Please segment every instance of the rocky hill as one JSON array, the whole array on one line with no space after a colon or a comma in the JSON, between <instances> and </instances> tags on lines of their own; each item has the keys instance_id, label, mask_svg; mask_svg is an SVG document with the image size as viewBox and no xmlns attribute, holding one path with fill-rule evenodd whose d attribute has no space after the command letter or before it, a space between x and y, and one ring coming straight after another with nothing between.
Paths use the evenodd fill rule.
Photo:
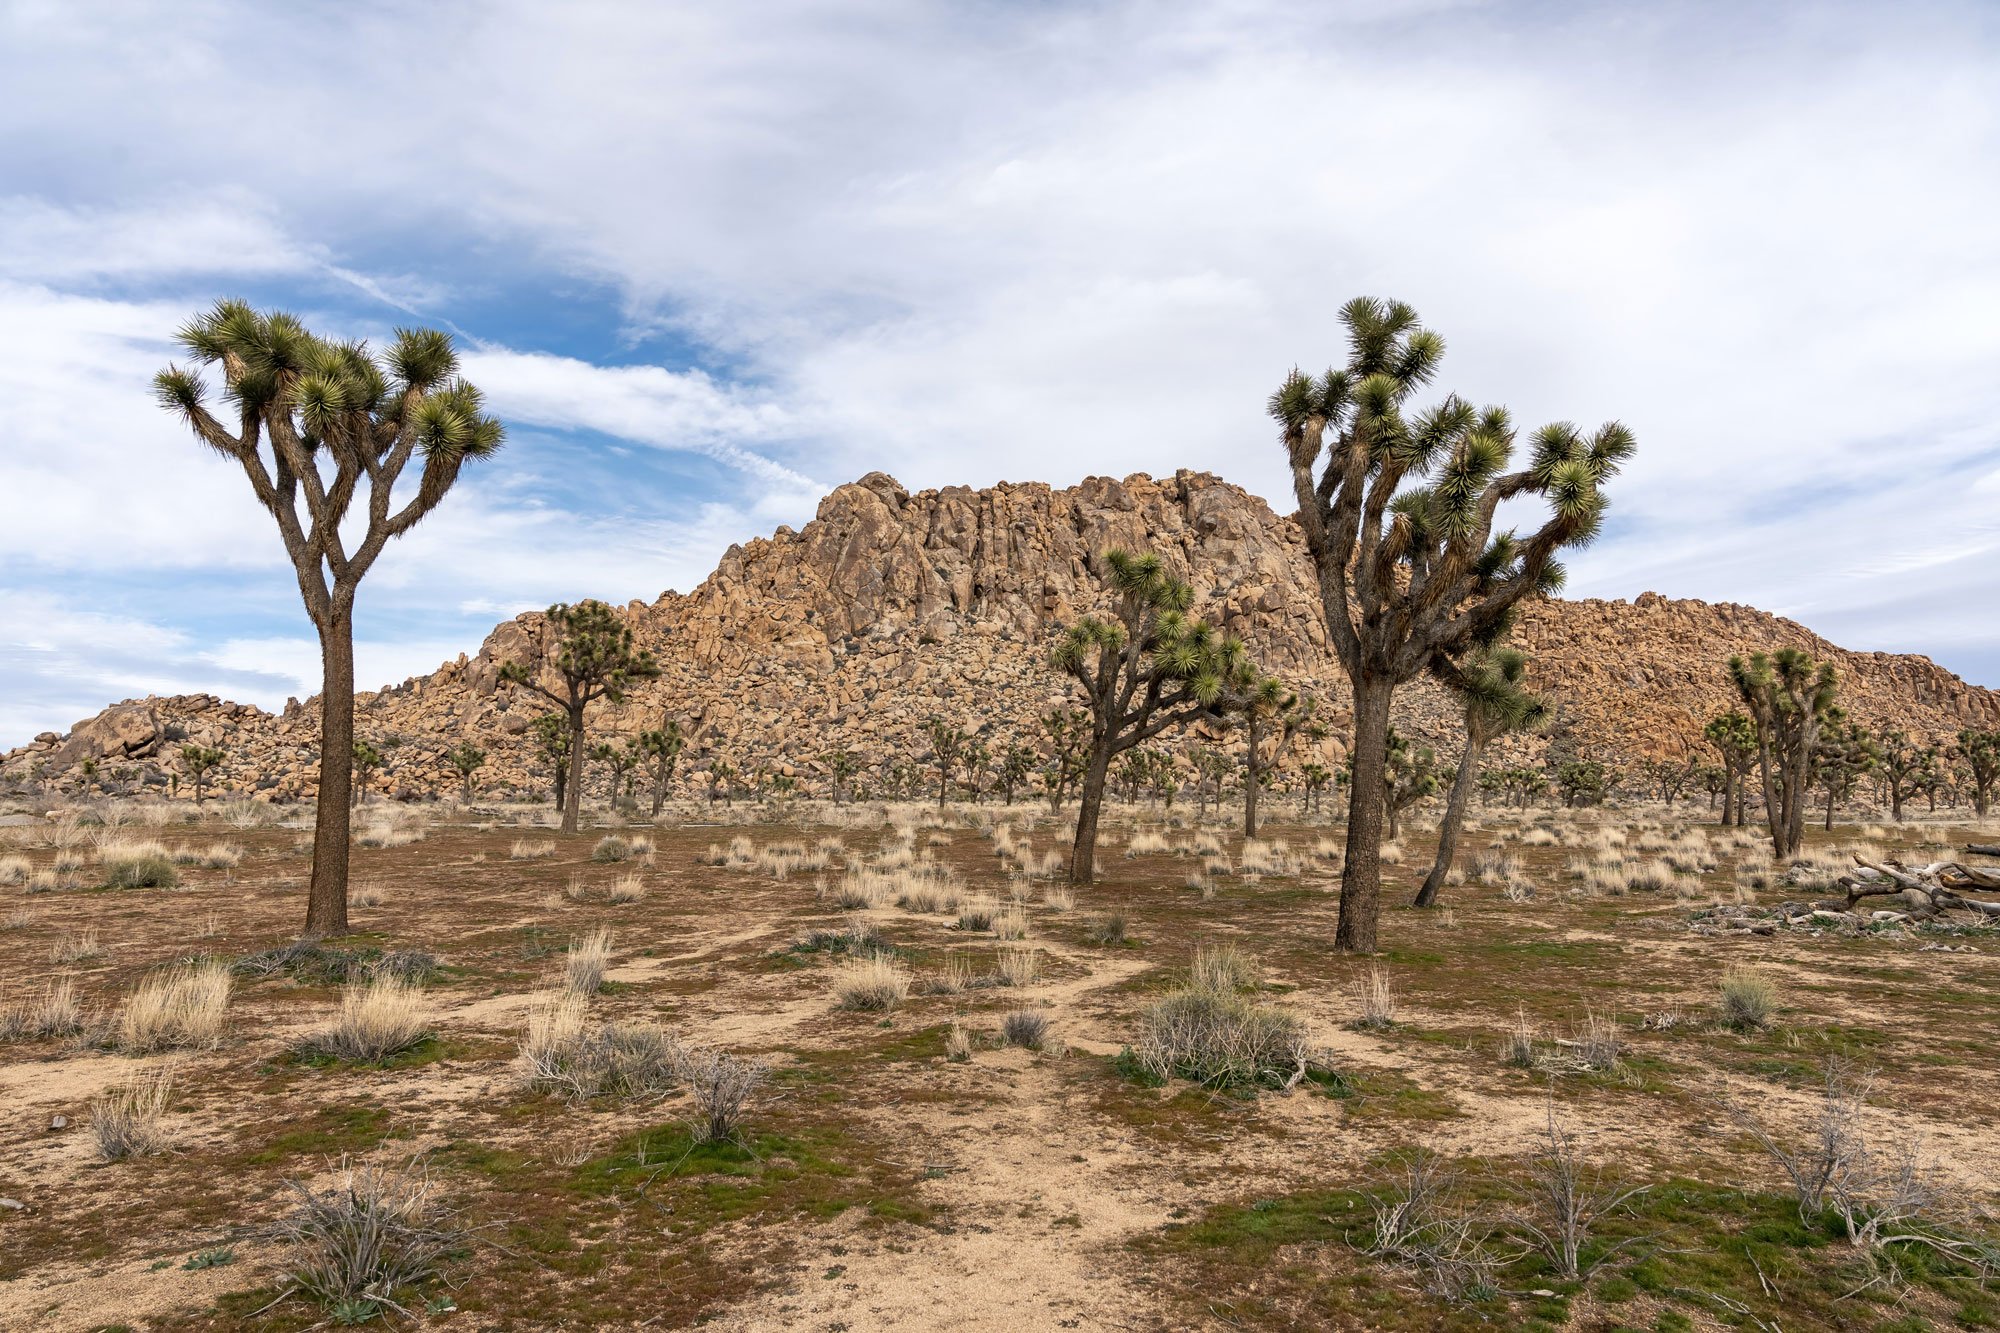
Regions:
<instances>
[{"instance_id":1,"label":"rocky hill","mask_svg":"<svg viewBox=\"0 0 2000 1333\"><path fill-rule=\"evenodd\" d=\"M1242 636L1262 663L1321 699L1333 726L1323 757L1337 759L1346 689L1320 620L1309 562L1296 523L1211 474L1180 472L1169 478L1090 479L1066 491L1032 483L909 493L880 472L828 494L811 524L732 548L700 588L624 608L637 637L658 655L664 675L592 716L595 735L614 738L677 716L694 738L682 773L702 771L712 759L811 777L816 756L839 746L869 764L921 757L920 723L934 713L988 732L996 746L1039 738L1033 718L1070 696L1044 660L1054 627L1099 604L1092 562L1106 546L1152 547L1196 587L1198 613ZM1943 738L1968 725L2000 727L2000 693L1970 685L1921 656L1845 652L1794 623L1743 606L1670 600L1648 592L1634 601L1549 601L1526 611L1515 640L1534 655L1534 682L1556 701L1558 722L1550 734L1514 743L1524 758L1555 742L1625 763L1701 752L1700 723L1730 702L1721 666L1731 652L1795 645L1837 664L1847 709L1865 723ZM163 780L183 739L225 749L221 786L291 800L310 794L318 702L292 703L279 715L198 695L128 701L0 757L0 782L106 786ZM358 729L390 756L377 787L416 796L454 788L441 752L468 737L490 752L483 788L537 790L546 784L523 738L539 702L497 680L507 660L539 661L547 645L542 616L529 614L497 626L476 653L359 700ZM1399 726L1453 745L1450 701L1427 684L1405 691Z\"/></svg>"}]
</instances>

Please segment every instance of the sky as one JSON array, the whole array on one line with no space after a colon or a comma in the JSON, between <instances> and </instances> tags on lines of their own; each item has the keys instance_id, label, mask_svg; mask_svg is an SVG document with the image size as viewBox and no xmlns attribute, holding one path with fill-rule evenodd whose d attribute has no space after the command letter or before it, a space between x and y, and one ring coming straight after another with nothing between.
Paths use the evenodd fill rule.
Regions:
<instances>
[{"instance_id":1,"label":"sky","mask_svg":"<svg viewBox=\"0 0 2000 1333\"><path fill-rule=\"evenodd\" d=\"M1340 359L1339 305L1361 293L1410 301L1449 346L1437 388L1509 406L1521 422L1625 420L1639 438L1600 541L1570 559L1569 595L1734 600L1795 618L1851 649L1923 652L1975 682L2000 687L2000 15L1992 3L1118 3L298 3L0 3L0 749L134 695L203 691L271 707L317 690L318 651L275 531L236 470L155 405L149 386L183 320L225 294L297 313L319 332L382 342L400 325L449 329L509 438L368 575L357 611L358 676L365 689L431 670L519 611L594 595L616 603L696 586L731 543L809 520L826 490L880 468L911 488L1209 469L1291 510L1267 397L1288 369Z\"/></svg>"}]
</instances>

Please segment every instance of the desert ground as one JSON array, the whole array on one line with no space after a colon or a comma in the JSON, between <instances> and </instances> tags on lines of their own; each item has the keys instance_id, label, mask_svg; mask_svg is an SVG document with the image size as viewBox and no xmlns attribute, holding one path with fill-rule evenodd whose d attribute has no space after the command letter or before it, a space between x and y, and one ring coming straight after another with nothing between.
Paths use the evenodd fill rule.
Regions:
<instances>
[{"instance_id":1,"label":"desert ground","mask_svg":"<svg viewBox=\"0 0 2000 1333\"><path fill-rule=\"evenodd\" d=\"M1721 829L1703 806L1477 812L1441 910L1404 908L1430 861L1431 828L1406 826L1388 871L1380 956L1332 952L1341 829L1288 807L1246 845L1233 813L1118 806L1100 848L1100 882L1069 894L1061 876L1068 824L1039 804L682 806L560 837L540 808L369 805L357 815L355 936L296 951L310 830L272 806L211 802L81 808L0 827L0 1109L0 1328L293 1329L363 1322L430 1328L994 1329L1943 1329L2000 1326L2000 1296L1982 1276L1999 1208L2000 931L1971 925L1770 913L1827 894L1856 849L1916 866L2000 837L1965 813L1812 832L1803 860L1774 866L1760 829ZM435 1251L407 1285L342 1305L301 1288L300 1201L333 1197L358 1174L412 1192ZM1149 1061L1145 1017L1198 973L1241 1009L1292 1015L1298 1063L1196 1081ZM1830 1068L1875 1170L1866 1188L1921 1185L1916 1205L1856 1243L1830 1207L1806 1216L1757 1129L1802 1154L1825 1116ZM692 1070L719 1051L761 1080L721 1136L704 1142ZM133 1017L145 985L203 975L228 989L220 1024ZM321 1038L371 985L391 1008L398 1049L367 1059ZM607 1024L659 1058L629 1077L584 1073L577 1053ZM1567 1277L1548 1208L1552 1162L1578 1174L1577 1275ZM1443 1204L1398 1241L1383 1221L1408 1196L1413 1161L1447 1183ZM163 855L172 887L100 887ZM101 1122L121 1114L131 1142L108 1161Z\"/></svg>"}]
</instances>

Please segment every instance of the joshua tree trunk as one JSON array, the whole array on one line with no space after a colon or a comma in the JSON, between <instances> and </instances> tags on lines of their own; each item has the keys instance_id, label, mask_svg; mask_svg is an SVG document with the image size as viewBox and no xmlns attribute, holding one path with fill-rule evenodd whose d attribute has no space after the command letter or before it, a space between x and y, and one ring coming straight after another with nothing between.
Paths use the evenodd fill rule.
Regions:
<instances>
[{"instance_id":1,"label":"joshua tree trunk","mask_svg":"<svg viewBox=\"0 0 2000 1333\"><path fill-rule=\"evenodd\" d=\"M352 626L350 618L330 613L320 623L323 668L321 748L317 796L313 862L309 888L305 937L316 938L348 934L347 893L351 825L350 800L354 786L352 766L355 710Z\"/></svg>"},{"instance_id":2,"label":"joshua tree trunk","mask_svg":"<svg viewBox=\"0 0 2000 1333\"><path fill-rule=\"evenodd\" d=\"M1824 831L1831 832L1833 828L1833 819L1835 804L1835 790L1830 784L1827 789L1827 796L1825 812Z\"/></svg>"},{"instance_id":3,"label":"joshua tree trunk","mask_svg":"<svg viewBox=\"0 0 2000 1333\"><path fill-rule=\"evenodd\" d=\"M1439 830L1438 845L1433 866L1414 901L1415 907L1426 908L1434 906L1444 880L1454 861L1456 843L1476 779L1483 742L1476 730L1469 730L1461 759Z\"/></svg>"},{"instance_id":4,"label":"joshua tree trunk","mask_svg":"<svg viewBox=\"0 0 2000 1333\"><path fill-rule=\"evenodd\" d=\"M1094 880L1094 853L1100 811L1112 756L1109 737L1093 744L1085 778L1081 788L1076 833L1071 857L1070 882L1074 884L1088 884Z\"/></svg>"},{"instance_id":5,"label":"joshua tree trunk","mask_svg":"<svg viewBox=\"0 0 2000 1333\"><path fill-rule=\"evenodd\" d=\"M1386 801L1384 789L1390 709L1393 687L1392 682L1357 671L1354 681L1354 739L1349 817L1335 944L1341 951L1371 953L1376 949L1376 927L1380 894L1380 850Z\"/></svg>"},{"instance_id":6,"label":"joshua tree trunk","mask_svg":"<svg viewBox=\"0 0 2000 1333\"><path fill-rule=\"evenodd\" d=\"M1258 798L1260 783L1259 743L1261 727L1257 713L1253 710L1247 719L1248 737L1247 781L1245 785L1244 824L1244 838L1249 839L1257 837L1258 821Z\"/></svg>"},{"instance_id":7,"label":"joshua tree trunk","mask_svg":"<svg viewBox=\"0 0 2000 1333\"><path fill-rule=\"evenodd\" d=\"M573 834L579 831L581 798L584 781L584 707L580 704L569 707L570 746L564 790L565 801L560 829L562 833Z\"/></svg>"}]
</instances>

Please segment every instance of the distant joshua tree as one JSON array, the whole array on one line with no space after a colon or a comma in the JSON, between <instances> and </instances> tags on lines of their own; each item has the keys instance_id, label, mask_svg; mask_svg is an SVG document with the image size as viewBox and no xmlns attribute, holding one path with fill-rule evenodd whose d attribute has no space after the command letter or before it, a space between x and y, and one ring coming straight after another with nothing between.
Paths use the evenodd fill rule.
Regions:
<instances>
[{"instance_id":1,"label":"distant joshua tree","mask_svg":"<svg viewBox=\"0 0 2000 1333\"><path fill-rule=\"evenodd\" d=\"M1314 705L1273 676L1254 676L1244 681L1240 693L1232 698L1232 711L1242 718L1246 737L1244 799L1244 837L1257 837L1259 794L1300 731L1314 717Z\"/></svg>"},{"instance_id":2,"label":"distant joshua tree","mask_svg":"<svg viewBox=\"0 0 2000 1333\"><path fill-rule=\"evenodd\" d=\"M273 517L320 641L322 660L320 760L313 859L304 935L314 938L348 933L347 893L353 792L354 699L353 616L358 587L389 541L408 532L443 501L467 461L491 456L503 442L501 423L485 413L481 393L457 375L458 359L448 334L402 328L380 358L361 343L320 339L288 313L260 313L241 301L223 301L179 330L179 342L195 362L220 369L232 429L210 412L207 383L199 373L171 366L154 377L160 403L183 418L202 442L241 466L259 504ZM402 484L407 467L421 455L421 476L414 488ZM360 497L365 523L349 512Z\"/></svg>"},{"instance_id":3,"label":"distant joshua tree","mask_svg":"<svg viewBox=\"0 0 2000 1333\"><path fill-rule=\"evenodd\" d=\"M225 758L225 752L218 748L205 748L199 745L190 744L182 747L179 752L180 762L193 785L195 802L198 806L202 802L205 787L209 774L221 765Z\"/></svg>"},{"instance_id":4,"label":"distant joshua tree","mask_svg":"<svg viewBox=\"0 0 2000 1333\"><path fill-rule=\"evenodd\" d=\"M1602 801L1609 792L1612 782L1611 773L1601 761L1582 759L1558 760L1555 769L1555 782L1566 807L1588 806Z\"/></svg>"},{"instance_id":5,"label":"distant joshua tree","mask_svg":"<svg viewBox=\"0 0 2000 1333\"><path fill-rule=\"evenodd\" d=\"M463 801L469 803L473 795L473 774L486 763L486 752L469 741L465 741L445 754L445 760L460 776L462 785L461 796Z\"/></svg>"},{"instance_id":6,"label":"distant joshua tree","mask_svg":"<svg viewBox=\"0 0 2000 1333\"><path fill-rule=\"evenodd\" d=\"M733 808L734 785L739 777L736 767L722 760L711 761L708 772L708 790L711 807L720 794L726 808Z\"/></svg>"},{"instance_id":7,"label":"distant joshua tree","mask_svg":"<svg viewBox=\"0 0 2000 1333\"><path fill-rule=\"evenodd\" d=\"M656 818L661 812L677 761L685 746L685 740L680 723L668 718L660 728L643 731L638 738L638 744L644 755L652 764L654 781L650 813Z\"/></svg>"},{"instance_id":8,"label":"distant joshua tree","mask_svg":"<svg viewBox=\"0 0 2000 1333\"><path fill-rule=\"evenodd\" d=\"M1002 754L995 774L1005 804L1012 805L1015 790L1024 785L1034 770L1037 758L1036 752L1026 745L1012 744Z\"/></svg>"},{"instance_id":9,"label":"distant joshua tree","mask_svg":"<svg viewBox=\"0 0 2000 1333\"><path fill-rule=\"evenodd\" d=\"M1812 758L1814 780L1826 793L1824 831L1832 831L1836 805L1849 799L1862 780L1880 762L1881 750L1866 728L1843 719L1838 708L1833 708L1814 748Z\"/></svg>"},{"instance_id":10,"label":"distant joshua tree","mask_svg":"<svg viewBox=\"0 0 2000 1333\"><path fill-rule=\"evenodd\" d=\"M1837 677L1830 663L1816 663L1800 649L1786 648L1768 656L1761 652L1729 659L1728 675L1747 709L1757 735L1759 771L1774 854L1787 859L1796 856L1802 845L1807 791L1812 782L1812 757L1837 695Z\"/></svg>"},{"instance_id":11,"label":"distant joshua tree","mask_svg":"<svg viewBox=\"0 0 2000 1333\"><path fill-rule=\"evenodd\" d=\"M1547 702L1525 688L1528 655L1515 648L1498 646L1472 654L1463 664L1443 663L1439 674L1453 687L1463 704L1466 740L1442 818L1434 863L1415 900L1415 907L1432 907L1455 858L1456 843L1479 771L1480 759L1485 747L1500 736L1540 726L1549 713Z\"/></svg>"},{"instance_id":12,"label":"distant joshua tree","mask_svg":"<svg viewBox=\"0 0 2000 1333\"><path fill-rule=\"evenodd\" d=\"M635 740L628 739L622 745L607 742L592 746L590 757L604 765L609 775L608 805L615 809L622 794L628 796L632 773L644 760L645 752Z\"/></svg>"},{"instance_id":13,"label":"distant joshua tree","mask_svg":"<svg viewBox=\"0 0 2000 1333\"><path fill-rule=\"evenodd\" d=\"M1960 731L1957 737L1959 750L1966 764L1975 812L1982 819L1990 813L1993 786L2000 777L2000 729L1984 730L1967 728Z\"/></svg>"},{"instance_id":14,"label":"distant joshua tree","mask_svg":"<svg viewBox=\"0 0 2000 1333\"><path fill-rule=\"evenodd\" d=\"M561 681L559 689L543 685L535 672L521 662L508 662L500 669L501 680L540 695L561 708L568 730L569 747L561 832L578 832L585 752L585 711L595 701L623 702L627 687L637 680L655 678L661 673L651 653L635 645L633 633L607 604L593 599L571 605L556 603L545 613L556 638L547 666Z\"/></svg>"},{"instance_id":15,"label":"distant joshua tree","mask_svg":"<svg viewBox=\"0 0 2000 1333\"><path fill-rule=\"evenodd\" d=\"M1269 401L1293 475L1300 524L1315 565L1325 621L1352 688L1354 723L1349 823L1335 944L1340 950L1367 953L1376 950L1389 724L1394 691L1432 668L1435 659L1496 641L1520 601L1560 586L1559 550L1591 541L1606 509L1600 487L1635 449L1630 430L1611 422L1587 438L1566 422L1537 431L1529 467L1507 472L1516 432L1504 408L1477 409L1455 396L1409 416L1413 395L1436 375L1445 346L1408 305L1360 297L1341 308L1349 344L1346 363L1315 378L1292 370ZM1551 510L1545 523L1525 539L1493 527L1503 502L1539 496Z\"/></svg>"},{"instance_id":16,"label":"distant joshua tree","mask_svg":"<svg viewBox=\"0 0 2000 1333\"><path fill-rule=\"evenodd\" d=\"M1187 615L1194 594L1187 584L1171 576L1158 556L1113 549L1102 554L1098 572L1113 594L1113 618L1086 617L1067 628L1052 655L1052 665L1072 678L1085 693L1091 715L1089 751L1082 780L1080 806L1070 868L1071 883L1084 884L1093 881L1095 843L1107 776L1116 757L1153 737L1214 712L1223 701L1227 681L1241 673L1245 654L1241 644Z\"/></svg>"},{"instance_id":17,"label":"distant joshua tree","mask_svg":"<svg viewBox=\"0 0 2000 1333\"><path fill-rule=\"evenodd\" d=\"M382 751L368 741L356 738L352 743L353 803L358 806L365 795L368 784L373 774L383 766L384 758Z\"/></svg>"},{"instance_id":18,"label":"distant joshua tree","mask_svg":"<svg viewBox=\"0 0 2000 1333\"><path fill-rule=\"evenodd\" d=\"M970 741L967 732L934 714L923 723L923 732L930 745L929 758L938 775L937 802L939 809L944 808L952 778L959 766Z\"/></svg>"},{"instance_id":19,"label":"distant joshua tree","mask_svg":"<svg viewBox=\"0 0 2000 1333\"><path fill-rule=\"evenodd\" d=\"M1750 718L1739 710L1733 709L1712 717L1704 728L1704 737L1719 753L1725 778L1723 822L1724 826L1742 826L1745 822L1744 781L1758 755L1757 730Z\"/></svg>"},{"instance_id":20,"label":"distant joshua tree","mask_svg":"<svg viewBox=\"0 0 2000 1333\"><path fill-rule=\"evenodd\" d=\"M1441 770L1431 747L1413 743L1400 736L1392 726L1387 735L1388 749L1383 778L1387 838L1392 841L1400 837L1400 820L1404 810L1435 793L1442 784Z\"/></svg>"},{"instance_id":21,"label":"distant joshua tree","mask_svg":"<svg viewBox=\"0 0 2000 1333\"><path fill-rule=\"evenodd\" d=\"M532 724L533 752L538 759L549 764L552 773L553 801L558 811L565 809L572 738L566 713L557 712L538 716Z\"/></svg>"},{"instance_id":22,"label":"distant joshua tree","mask_svg":"<svg viewBox=\"0 0 2000 1333\"><path fill-rule=\"evenodd\" d=\"M1049 741L1051 756L1043 774L1045 790L1049 796L1052 811L1059 811L1069 792L1082 777L1087 764L1091 737L1091 714L1085 709L1057 708L1042 716L1039 722Z\"/></svg>"}]
</instances>

